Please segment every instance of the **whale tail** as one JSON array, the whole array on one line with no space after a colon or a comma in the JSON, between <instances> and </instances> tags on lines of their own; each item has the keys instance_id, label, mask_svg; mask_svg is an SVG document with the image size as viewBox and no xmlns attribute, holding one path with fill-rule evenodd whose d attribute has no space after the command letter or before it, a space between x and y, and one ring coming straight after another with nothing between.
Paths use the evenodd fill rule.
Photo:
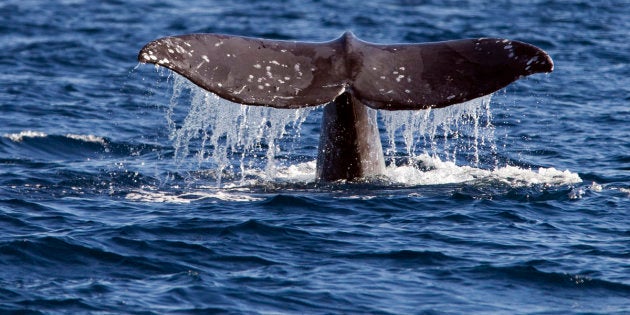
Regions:
<instances>
[{"instance_id":1,"label":"whale tail","mask_svg":"<svg viewBox=\"0 0 630 315\"><path fill-rule=\"evenodd\" d=\"M164 66L184 76L200 87L236 103L284 108L294 108L327 104L323 111L322 132L318 150L316 180L321 181L351 180L384 174L385 166L376 119L368 114L366 106L377 109L398 110L437 108L464 102L496 91L525 75L553 71L553 63L548 55L537 47L521 42L491 38L469 39L421 44L378 45L361 41L348 32L335 40L322 43L294 42L212 34L195 34L161 38L146 45L138 54L139 61Z\"/></svg>"},{"instance_id":2,"label":"whale tail","mask_svg":"<svg viewBox=\"0 0 630 315\"><path fill-rule=\"evenodd\" d=\"M534 73L551 72L554 66L551 58L539 48L522 42L491 38L468 39L418 44L373 44L359 40L349 31L330 42L317 43L283 41L214 34L195 34L161 38L145 45L138 55L139 62L156 64L170 69L184 76L200 87L236 103L284 108L293 108L326 104L345 92L351 94L364 105L377 109L398 110L437 108L459 103L492 93L520 78Z\"/></svg>"}]
</instances>

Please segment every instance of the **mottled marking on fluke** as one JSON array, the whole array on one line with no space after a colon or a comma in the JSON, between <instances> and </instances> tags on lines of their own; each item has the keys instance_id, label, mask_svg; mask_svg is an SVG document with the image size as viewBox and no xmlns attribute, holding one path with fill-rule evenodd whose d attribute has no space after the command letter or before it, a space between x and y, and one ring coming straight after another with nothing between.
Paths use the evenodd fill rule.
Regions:
<instances>
[{"instance_id":1,"label":"mottled marking on fluke","mask_svg":"<svg viewBox=\"0 0 630 315\"><path fill-rule=\"evenodd\" d=\"M337 39L320 43L273 40L216 34L193 34L161 38L144 46L137 57L140 62L156 64L170 69L184 76L200 87L235 103L282 108L295 108L325 104L317 166L317 179L321 181L348 180L384 174L383 156L375 118L368 115L364 105L375 109L396 110L408 110L438 108L460 103L492 93L520 78L535 73L552 72L553 61L544 51L530 44L505 39L489 38L467 39L422 44L373 44L358 39L349 31Z\"/></svg>"}]
</instances>

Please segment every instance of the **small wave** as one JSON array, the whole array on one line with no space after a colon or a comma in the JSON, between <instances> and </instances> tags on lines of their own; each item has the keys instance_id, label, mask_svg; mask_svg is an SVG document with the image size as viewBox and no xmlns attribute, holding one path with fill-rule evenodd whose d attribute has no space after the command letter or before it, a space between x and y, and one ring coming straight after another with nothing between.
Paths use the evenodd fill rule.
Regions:
<instances>
[{"instance_id":1,"label":"small wave","mask_svg":"<svg viewBox=\"0 0 630 315\"><path fill-rule=\"evenodd\" d=\"M105 138L92 135L82 135L70 134L66 134L67 138L76 140L86 142L98 143L103 145L107 144Z\"/></svg>"},{"instance_id":2,"label":"small wave","mask_svg":"<svg viewBox=\"0 0 630 315\"><path fill-rule=\"evenodd\" d=\"M565 289L578 289L582 290L589 289L605 290L626 296L630 293L630 285L593 278L585 275L566 273L547 272L542 271L531 265L518 265L516 266L497 267L491 266L482 266L474 267L470 272L486 279L507 279L511 281L530 283L534 285L546 287L559 287Z\"/></svg>"},{"instance_id":3,"label":"small wave","mask_svg":"<svg viewBox=\"0 0 630 315\"><path fill-rule=\"evenodd\" d=\"M307 209L320 207L319 206L318 202L306 196L302 196L286 195L280 194L282 195L277 195L270 198L264 202L264 206L267 206L271 208L282 208L289 207L295 209L303 208Z\"/></svg>"},{"instance_id":4,"label":"small wave","mask_svg":"<svg viewBox=\"0 0 630 315\"><path fill-rule=\"evenodd\" d=\"M393 250L395 251L383 252L345 254L344 256L351 259L370 260L388 260L394 263L407 264L411 263L415 265L435 265L451 263L460 259L449 256L440 252L430 251L400 250Z\"/></svg>"},{"instance_id":5,"label":"small wave","mask_svg":"<svg viewBox=\"0 0 630 315\"><path fill-rule=\"evenodd\" d=\"M41 138L56 137L60 137L88 143L96 143L104 145L108 142L105 138L93 135L68 134L61 136L50 135L43 132L38 131L26 130L18 133L14 133L4 134L4 137L9 139L14 142L22 142L26 139Z\"/></svg>"},{"instance_id":6,"label":"small wave","mask_svg":"<svg viewBox=\"0 0 630 315\"><path fill-rule=\"evenodd\" d=\"M6 257L10 257L15 261L24 262L19 266L2 266L6 268L20 270L18 273L31 271L36 272L41 272L50 268L60 267L59 276L89 275L94 265L106 263L116 267L114 273L122 274L126 273L130 276L146 273L160 274L176 272L184 268L152 258L137 256L127 253L114 252L89 245L89 244L76 242L70 238L64 237L45 236L26 240L16 240L2 243L0 248Z\"/></svg>"},{"instance_id":7,"label":"small wave","mask_svg":"<svg viewBox=\"0 0 630 315\"><path fill-rule=\"evenodd\" d=\"M300 229L283 226L275 225L258 220L250 219L249 220L235 224L227 226L221 231L222 236L232 234L237 235L241 235L245 234L250 235L256 235L267 238L273 238L277 237L294 239L303 242L307 242L307 238L312 236L310 233Z\"/></svg>"},{"instance_id":8,"label":"small wave","mask_svg":"<svg viewBox=\"0 0 630 315\"><path fill-rule=\"evenodd\" d=\"M121 156L125 157L134 156L138 156L146 154L160 154L161 157L170 156L169 149L154 144L138 143L115 142L107 138L91 134L76 134L70 133L63 135L48 134L40 131L25 130L17 133L10 133L4 134L0 140L0 144L2 144L2 139L7 139L16 146L12 149L15 152L21 151L19 155L37 160L44 159L49 160L53 158L56 160L60 158L68 159L85 158L89 159L96 158L103 158L115 156ZM9 143L3 142L8 145Z\"/></svg>"},{"instance_id":9,"label":"small wave","mask_svg":"<svg viewBox=\"0 0 630 315\"><path fill-rule=\"evenodd\" d=\"M14 142L21 142L26 138L43 138L48 136L48 135L42 132L36 131L24 131L17 133L5 134L3 135L4 137L9 139Z\"/></svg>"},{"instance_id":10,"label":"small wave","mask_svg":"<svg viewBox=\"0 0 630 315\"><path fill-rule=\"evenodd\" d=\"M3 137L15 143L20 144L27 142L27 146L22 148L28 148L28 150L37 150L38 153L44 153L55 155L65 155L69 152L80 153L99 151L106 153L110 151L109 144L111 143L105 138L89 134L85 135L78 134L52 135L38 131L27 130L16 133L4 134ZM31 153L29 156L36 155Z\"/></svg>"},{"instance_id":11,"label":"small wave","mask_svg":"<svg viewBox=\"0 0 630 315\"><path fill-rule=\"evenodd\" d=\"M251 202L264 200L264 198L255 197L248 194L239 193L219 190L215 191L199 191L182 193L178 194L173 192L161 191L138 190L129 193L124 197L129 200L143 202L166 203L175 203L184 204L202 200L242 202Z\"/></svg>"}]
</instances>

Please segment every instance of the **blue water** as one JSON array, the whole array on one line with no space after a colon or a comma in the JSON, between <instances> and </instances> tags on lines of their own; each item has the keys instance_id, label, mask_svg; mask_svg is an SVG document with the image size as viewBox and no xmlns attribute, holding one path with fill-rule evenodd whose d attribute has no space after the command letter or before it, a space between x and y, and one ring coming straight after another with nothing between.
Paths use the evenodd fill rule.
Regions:
<instances>
[{"instance_id":1,"label":"blue water","mask_svg":"<svg viewBox=\"0 0 630 315\"><path fill-rule=\"evenodd\" d=\"M0 313L251 314L630 314L630 4L626 1L333 1L209 1L202 4L182 0L118 1L68 1L4 0L0 3L0 190ZM386 150L391 178L375 182L321 185L312 182L321 108L304 114L302 124L288 125L285 138L265 136L250 149L239 146L222 156L202 135L182 145L171 136L184 125L192 99L175 93L197 95L195 88L178 89L170 72L136 62L137 51L146 43L162 36L200 31L282 39L320 41L333 39L348 29L364 40L383 43L436 41L472 37L502 37L529 42L546 50L555 61L555 72L523 79L493 95L489 110L482 109L479 129L464 121L447 131L416 136L413 154L405 149L404 135L387 136L386 121L381 121L383 146L393 141L397 149Z\"/></svg>"}]
</instances>

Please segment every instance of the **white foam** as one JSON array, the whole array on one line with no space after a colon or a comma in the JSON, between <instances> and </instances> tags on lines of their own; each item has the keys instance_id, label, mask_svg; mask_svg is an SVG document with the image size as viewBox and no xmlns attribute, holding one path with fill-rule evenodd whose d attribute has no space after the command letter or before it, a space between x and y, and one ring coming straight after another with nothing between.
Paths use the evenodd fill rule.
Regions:
<instances>
[{"instance_id":1,"label":"white foam","mask_svg":"<svg viewBox=\"0 0 630 315\"><path fill-rule=\"evenodd\" d=\"M281 167L277 169L273 180L279 181L288 182L298 182L307 183L315 181L316 161L314 160L308 162L300 163L286 167Z\"/></svg>"},{"instance_id":2,"label":"white foam","mask_svg":"<svg viewBox=\"0 0 630 315\"><path fill-rule=\"evenodd\" d=\"M629 198L630 196L630 188L619 188L619 191L626 193Z\"/></svg>"},{"instance_id":3,"label":"white foam","mask_svg":"<svg viewBox=\"0 0 630 315\"><path fill-rule=\"evenodd\" d=\"M138 190L127 194L125 198L129 200L141 202L168 203L173 203L186 204L198 201L219 201L246 202L250 202L263 200L263 198L254 197L250 195L246 194L230 192L222 190L212 191L200 191L177 194L161 191Z\"/></svg>"},{"instance_id":4,"label":"white foam","mask_svg":"<svg viewBox=\"0 0 630 315\"><path fill-rule=\"evenodd\" d=\"M66 134L66 137L72 139L87 142L102 144L106 144L106 142L104 138L93 135L84 135L70 134Z\"/></svg>"},{"instance_id":5,"label":"white foam","mask_svg":"<svg viewBox=\"0 0 630 315\"><path fill-rule=\"evenodd\" d=\"M50 136L44 132L25 130L27 131L22 131L18 133L4 134L3 136L9 139L14 142L22 142L26 138L44 138ZM65 137L72 139L81 141L86 142L90 142L94 143L105 144L106 142L104 138L93 135L66 134Z\"/></svg>"},{"instance_id":6,"label":"white foam","mask_svg":"<svg viewBox=\"0 0 630 315\"><path fill-rule=\"evenodd\" d=\"M513 187L526 187L536 185L552 186L577 184L583 182L578 174L566 170L562 171L550 168L527 169L514 166L506 166L488 170L470 166L460 166L450 161L444 161L437 157L432 157L426 154L422 154L411 159L411 163L401 166L389 165L386 169L385 178L393 184L405 186L439 185L463 183L475 183L484 182L493 183L500 182ZM315 182L315 161L311 161L277 169L276 176L270 180L296 183Z\"/></svg>"},{"instance_id":7,"label":"white foam","mask_svg":"<svg viewBox=\"0 0 630 315\"><path fill-rule=\"evenodd\" d=\"M568 185L580 183L583 181L578 174L571 172L568 170L561 171L554 168L538 168L537 170L525 169L513 166L505 166L492 171L491 172L491 178L502 181L511 186L528 186L540 184L547 185Z\"/></svg>"},{"instance_id":8,"label":"white foam","mask_svg":"<svg viewBox=\"0 0 630 315\"><path fill-rule=\"evenodd\" d=\"M5 134L3 136L10 139L11 141L16 142L21 142L26 138L41 138L49 136L45 133L37 131L32 131L28 130L30 131L23 131L19 133Z\"/></svg>"}]
</instances>

